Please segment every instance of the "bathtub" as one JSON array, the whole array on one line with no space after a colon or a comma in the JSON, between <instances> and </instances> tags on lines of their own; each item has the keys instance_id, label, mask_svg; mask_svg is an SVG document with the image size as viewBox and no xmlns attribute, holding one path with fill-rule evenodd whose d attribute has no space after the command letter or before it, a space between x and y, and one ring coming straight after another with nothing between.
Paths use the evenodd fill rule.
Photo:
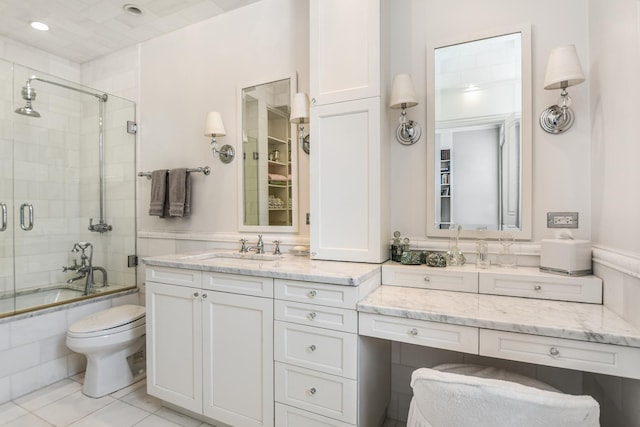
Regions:
<instances>
[{"instance_id":1,"label":"bathtub","mask_svg":"<svg viewBox=\"0 0 640 427\"><path fill-rule=\"evenodd\" d=\"M71 286L63 284L53 286L44 288L37 288L11 293L4 295L0 295L0 317L22 312L36 310L62 304L69 302L87 298L84 294L84 286ZM118 292L131 287L119 286L110 286L103 288L97 288L92 290L90 297Z\"/></svg>"}]
</instances>

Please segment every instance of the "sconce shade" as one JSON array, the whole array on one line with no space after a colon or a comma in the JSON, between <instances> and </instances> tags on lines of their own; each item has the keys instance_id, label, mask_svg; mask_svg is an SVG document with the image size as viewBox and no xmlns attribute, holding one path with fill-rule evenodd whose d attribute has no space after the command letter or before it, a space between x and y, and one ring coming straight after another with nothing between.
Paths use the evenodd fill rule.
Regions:
<instances>
[{"instance_id":1,"label":"sconce shade","mask_svg":"<svg viewBox=\"0 0 640 427\"><path fill-rule=\"evenodd\" d=\"M577 54L575 45L568 45L555 48L550 52L544 83L544 89L559 89L565 87L573 86L581 83L585 81L585 77Z\"/></svg>"},{"instance_id":2,"label":"sconce shade","mask_svg":"<svg viewBox=\"0 0 640 427\"><path fill-rule=\"evenodd\" d=\"M205 136L213 137L218 136L225 136L226 132L221 116L220 112L209 112L207 115L205 127Z\"/></svg>"},{"instance_id":3,"label":"sconce shade","mask_svg":"<svg viewBox=\"0 0 640 427\"><path fill-rule=\"evenodd\" d=\"M293 98L291 111L290 122L293 123L299 124L308 122L309 114L309 101L308 97L306 93L296 93Z\"/></svg>"},{"instance_id":4,"label":"sconce shade","mask_svg":"<svg viewBox=\"0 0 640 427\"><path fill-rule=\"evenodd\" d=\"M411 76L408 74L399 74L394 77L390 102L390 107L395 109L402 108L402 104L405 104L405 108L409 108L418 105L418 100L413 85Z\"/></svg>"}]
</instances>

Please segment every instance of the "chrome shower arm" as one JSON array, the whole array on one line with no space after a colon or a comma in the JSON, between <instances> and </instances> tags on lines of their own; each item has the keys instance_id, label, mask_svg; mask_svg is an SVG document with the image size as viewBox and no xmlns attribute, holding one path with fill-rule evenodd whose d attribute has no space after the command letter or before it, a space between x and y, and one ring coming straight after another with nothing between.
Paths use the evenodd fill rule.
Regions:
<instances>
[{"instance_id":1,"label":"chrome shower arm","mask_svg":"<svg viewBox=\"0 0 640 427\"><path fill-rule=\"evenodd\" d=\"M88 91L60 83L35 76L31 76L27 81L27 84L34 80L39 81L53 85L61 87L92 96L97 98L104 102L106 102L109 96L105 93L101 93Z\"/></svg>"}]
</instances>

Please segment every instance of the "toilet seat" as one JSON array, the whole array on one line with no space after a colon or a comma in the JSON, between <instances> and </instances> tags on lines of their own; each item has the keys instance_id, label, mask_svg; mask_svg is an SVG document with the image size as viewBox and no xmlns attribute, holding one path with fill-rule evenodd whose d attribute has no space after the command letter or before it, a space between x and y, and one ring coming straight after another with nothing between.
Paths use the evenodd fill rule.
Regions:
<instances>
[{"instance_id":1,"label":"toilet seat","mask_svg":"<svg viewBox=\"0 0 640 427\"><path fill-rule=\"evenodd\" d=\"M122 305L103 310L87 317L72 324L68 330L68 337L75 338L87 338L99 336L115 334L123 331L130 330L145 324L145 307L134 305Z\"/></svg>"}]
</instances>

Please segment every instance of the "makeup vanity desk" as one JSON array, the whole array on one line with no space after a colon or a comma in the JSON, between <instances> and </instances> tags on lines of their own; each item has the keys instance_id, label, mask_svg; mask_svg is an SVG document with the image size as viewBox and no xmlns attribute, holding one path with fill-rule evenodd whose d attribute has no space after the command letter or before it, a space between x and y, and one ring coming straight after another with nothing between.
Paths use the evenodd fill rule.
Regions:
<instances>
[{"instance_id":1,"label":"makeup vanity desk","mask_svg":"<svg viewBox=\"0 0 640 427\"><path fill-rule=\"evenodd\" d=\"M628 323L602 304L602 281L594 276L568 277L539 272L537 268L502 269L497 267L484 270L468 267L433 268L424 266L404 265L390 261L382 265L382 285L358 303L359 319L359 335L485 356L630 378L640 379L640 329Z\"/></svg>"}]
</instances>

